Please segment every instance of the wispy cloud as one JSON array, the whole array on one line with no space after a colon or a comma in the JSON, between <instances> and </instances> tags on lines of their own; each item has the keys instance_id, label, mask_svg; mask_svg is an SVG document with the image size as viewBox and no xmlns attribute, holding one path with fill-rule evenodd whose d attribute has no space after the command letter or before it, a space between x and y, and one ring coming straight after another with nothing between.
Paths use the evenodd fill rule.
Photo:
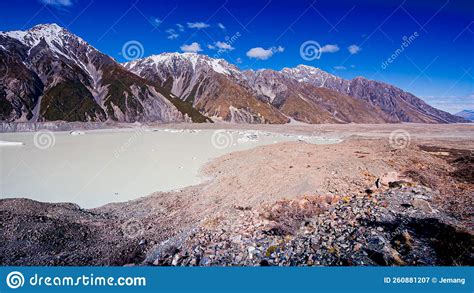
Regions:
<instances>
[{"instance_id":1,"label":"wispy cloud","mask_svg":"<svg viewBox=\"0 0 474 293\"><path fill-rule=\"evenodd\" d=\"M169 29L167 30L166 31L167 35L168 34L167 38L173 40L171 39L175 39L179 37L179 34L173 29Z\"/></svg>"},{"instance_id":2,"label":"wispy cloud","mask_svg":"<svg viewBox=\"0 0 474 293\"><path fill-rule=\"evenodd\" d=\"M208 45L208 48L211 49L216 49L216 48L220 50L226 51L230 51L236 49L230 45L232 44L230 44L225 42L217 41L212 45Z\"/></svg>"},{"instance_id":3,"label":"wispy cloud","mask_svg":"<svg viewBox=\"0 0 474 293\"><path fill-rule=\"evenodd\" d=\"M39 0L39 2L45 5L47 5L60 9L68 8L74 4L72 0Z\"/></svg>"},{"instance_id":4,"label":"wispy cloud","mask_svg":"<svg viewBox=\"0 0 474 293\"><path fill-rule=\"evenodd\" d=\"M322 46L320 50L321 53L334 53L340 50L339 46L334 44L329 44Z\"/></svg>"},{"instance_id":5,"label":"wispy cloud","mask_svg":"<svg viewBox=\"0 0 474 293\"><path fill-rule=\"evenodd\" d=\"M202 51L200 44L196 42L194 42L188 45L189 44L186 44L183 45L179 48L184 52L192 52L194 53Z\"/></svg>"},{"instance_id":6,"label":"wispy cloud","mask_svg":"<svg viewBox=\"0 0 474 293\"><path fill-rule=\"evenodd\" d=\"M188 22L187 24L189 28L200 29L206 28L210 26L209 24L202 22L197 22L191 23L193 22Z\"/></svg>"},{"instance_id":7,"label":"wispy cloud","mask_svg":"<svg viewBox=\"0 0 474 293\"><path fill-rule=\"evenodd\" d=\"M181 32L185 32L183 31L185 30L183 25L179 24L176 24L176 26L177 26L179 31Z\"/></svg>"},{"instance_id":8,"label":"wispy cloud","mask_svg":"<svg viewBox=\"0 0 474 293\"><path fill-rule=\"evenodd\" d=\"M253 58L261 60L266 60L271 57L276 53L284 52L284 48L280 46L276 47L272 47L268 49L265 49L261 47L256 47L249 50L246 54L249 58Z\"/></svg>"},{"instance_id":9,"label":"wispy cloud","mask_svg":"<svg viewBox=\"0 0 474 293\"><path fill-rule=\"evenodd\" d=\"M427 103L436 108L449 112L453 114L457 113L463 110L474 110L474 93L464 96L450 96L440 97L428 96L422 97Z\"/></svg>"},{"instance_id":10,"label":"wispy cloud","mask_svg":"<svg viewBox=\"0 0 474 293\"><path fill-rule=\"evenodd\" d=\"M360 47L357 45L353 44L354 45L350 45L348 48L349 53L353 55L359 53L361 51L361 47Z\"/></svg>"},{"instance_id":11,"label":"wispy cloud","mask_svg":"<svg viewBox=\"0 0 474 293\"><path fill-rule=\"evenodd\" d=\"M217 26L223 30L227 29L226 28L222 23L218 23Z\"/></svg>"},{"instance_id":12,"label":"wispy cloud","mask_svg":"<svg viewBox=\"0 0 474 293\"><path fill-rule=\"evenodd\" d=\"M155 27L159 27L162 23L163 21L158 18L154 17L151 17L149 20L151 24Z\"/></svg>"},{"instance_id":13,"label":"wispy cloud","mask_svg":"<svg viewBox=\"0 0 474 293\"><path fill-rule=\"evenodd\" d=\"M333 68L336 70L345 70L348 69L344 66L334 66Z\"/></svg>"}]
</instances>

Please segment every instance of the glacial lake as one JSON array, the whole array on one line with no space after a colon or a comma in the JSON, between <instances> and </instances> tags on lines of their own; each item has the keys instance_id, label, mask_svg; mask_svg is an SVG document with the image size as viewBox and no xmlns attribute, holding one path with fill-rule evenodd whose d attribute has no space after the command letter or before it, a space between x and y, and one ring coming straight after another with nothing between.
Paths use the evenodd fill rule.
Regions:
<instances>
[{"instance_id":1,"label":"glacial lake","mask_svg":"<svg viewBox=\"0 0 474 293\"><path fill-rule=\"evenodd\" d=\"M93 208L112 202L126 201L145 196L157 191L169 191L200 183L206 179L199 175L200 168L208 161L227 153L280 142L301 140L311 143L336 143L340 140L304 136L277 134L258 131L218 130L193 130L141 129L127 129L63 132L54 132L44 131L25 133L0 133L0 198L28 198L45 202L74 202L85 208Z\"/></svg>"}]
</instances>

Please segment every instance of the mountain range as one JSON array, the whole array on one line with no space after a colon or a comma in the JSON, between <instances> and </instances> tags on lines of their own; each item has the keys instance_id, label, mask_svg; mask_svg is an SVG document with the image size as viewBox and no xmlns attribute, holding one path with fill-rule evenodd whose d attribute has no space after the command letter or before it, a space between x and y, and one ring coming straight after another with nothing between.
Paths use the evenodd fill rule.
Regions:
<instances>
[{"instance_id":1,"label":"mountain range","mask_svg":"<svg viewBox=\"0 0 474 293\"><path fill-rule=\"evenodd\" d=\"M463 118L467 120L474 121L474 110L464 110L455 114L455 115Z\"/></svg>"},{"instance_id":2,"label":"mountain range","mask_svg":"<svg viewBox=\"0 0 474 293\"><path fill-rule=\"evenodd\" d=\"M40 24L26 31L0 32L0 120L8 122L47 121L70 121L171 122L200 122L227 121L239 123L287 123L293 121L309 123L394 123L405 122L440 123L467 122L464 118L433 108L417 97L391 85L361 77L345 80L314 67L303 65L278 71L269 69L244 71L222 59L216 59L196 53L163 53L121 64L96 49L79 37L55 24Z\"/></svg>"}]
</instances>

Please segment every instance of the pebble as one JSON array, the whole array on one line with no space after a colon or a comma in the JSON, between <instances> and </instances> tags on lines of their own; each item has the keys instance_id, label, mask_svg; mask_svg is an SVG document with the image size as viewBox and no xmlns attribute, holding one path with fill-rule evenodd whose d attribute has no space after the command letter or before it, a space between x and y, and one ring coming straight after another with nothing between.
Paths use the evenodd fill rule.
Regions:
<instances>
[{"instance_id":1,"label":"pebble","mask_svg":"<svg viewBox=\"0 0 474 293\"><path fill-rule=\"evenodd\" d=\"M398 231L401 221L407 221L416 217L417 221L425 219L431 221L433 216L444 222L448 220L440 212L427 214L428 207L431 208L429 192L418 187L403 186L398 189L359 196L347 195L349 200L341 200L332 205L327 205L328 209L310 216L304 215L291 233L282 232L274 233L266 233L276 224L268 213L260 211L254 208L220 223L221 227L211 231L203 229L187 244L189 248L184 248L191 256L188 265L194 265L198 254L204 251L206 256L199 259L199 265L328 265L400 265L414 263L406 260L416 257L423 260L423 264L437 264L429 247L415 248L425 243L414 232L401 229ZM397 235L403 238L397 243L409 245L412 250L405 252L395 245L393 239ZM180 264L181 258L171 257L162 263ZM282 214L283 223L292 219L290 214ZM408 202L414 208L405 208L401 205ZM299 206L308 203L305 201L295 201ZM387 223L378 226L373 223ZM215 232L225 230L225 234ZM424 197L420 198L421 193Z\"/></svg>"}]
</instances>

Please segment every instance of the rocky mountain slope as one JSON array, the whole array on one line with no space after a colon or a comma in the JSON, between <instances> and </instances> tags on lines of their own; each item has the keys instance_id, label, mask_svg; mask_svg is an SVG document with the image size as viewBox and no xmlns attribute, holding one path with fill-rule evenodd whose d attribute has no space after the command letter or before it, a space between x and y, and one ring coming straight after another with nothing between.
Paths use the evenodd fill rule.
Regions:
<instances>
[{"instance_id":1,"label":"rocky mountain slope","mask_svg":"<svg viewBox=\"0 0 474 293\"><path fill-rule=\"evenodd\" d=\"M347 123L351 122L368 123L384 123L383 113L363 101L332 90L317 87L309 83L300 82L277 71L272 70L242 71L222 59L213 59L207 56L193 53L166 53L130 62L124 64L125 68L148 80L158 83L184 101L191 104L203 114L213 118L234 122L257 123L284 123L292 119L307 123Z\"/></svg>"},{"instance_id":2,"label":"rocky mountain slope","mask_svg":"<svg viewBox=\"0 0 474 293\"><path fill-rule=\"evenodd\" d=\"M465 122L465 120L434 108L428 105L420 99L393 86L359 77L352 80L345 80L313 67L304 65L300 65L294 68L285 68L280 71L270 70L250 70L242 72L236 67L221 59L215 59L195 53L165 53L126 63L124 67L144 78L158 83L182 100L188 103L207 116L228 121L254 123L283 123L291 119L307 123L396 123L403 122L440 123Z\"/></svg>"},{"instance_id":3,"label":"rocky mountain slope","mask_svg":"<svg viewBox=\"0 0 474 293\"><path fill-rule=\"evenodd\" d=\"M172 97L163 89L143 79L128 71L110 57L100 52L72 33L54 24L38 25L27 31L15 31L0 33L0 53L2 76L0 87L0 119L6 121L51 121L55 120L72 121L104 121L108 120L129 122L140 121L156 121L169 122L190 120L193 112L173 103Z\"/></svg>"},{"instance_id":4,"label":"rocky mountain slope","mask_svg":"<svg viewBox=\"0 0 474 293\"><path fill-rule=\"evenodd\" d=\"M373 107L364 101L337 92L326 88L317 87L309 83L301 82L286 76L280 72L272 70L245 71L248 84L254 91L258 98L269 103L288 117L306 123L348 123L352 122L359 123L382 123L385 121L383 113L377 107Z\"/></svg>"},{"instance_id":5,"label":"rocky mountain slope","mask_svg":"<svg viewBox=\"0 0 474 293\"><path fill-rule=\"evenodd\" d=\"M259 100L245 82L243 75L238 68L221 59L214 59L207 56L191 53L165 53L126 63L124 67L146 79L158 83L185 102L190 104L206 116L233 122L256 123L283 123L288 122L288 118L283 115L269 103Z\"/></svg>"},{"instance_id":6,"label":"rocky mountain slope","mask_svg":"<svg viewBox=\"0 0 474 293\"><path fill-rule=\"evenodd\" d=\"M401 122L432 123L445 123L466 122L465 120L458 117L432 107L427 104L422 100L413 95L391 85L384 83L367 79L362 77L357 77L351 80L346 80L330 74L314 67L304 65L300 65L294 68L285 68L281 70L282 73L301 82L309 83L318 87L324 87L338 92L367 102L383 111L386 122L394 123Z\"/></svg>"},{"instance_id":7,"label":"rocky mountain slope","mask_svg":"<svg viewBox=\"0 0 474 293\"><path fill-rule=\"evenodd\" d=\"M110 121L127 122L143 121L170 122L203 122L219 120L241 123L287 123L293 120L308 123L383 123L414 122L437 123L467 122L463 118L435 109L413 95L387 84L359 77L352 80L345 80L313 67L302 65L277 71L272 70L242 71L224 60L193 53L162 53L120 65L110 57L100 52L67 30L54 24L36 25L28 31L0 32L0 121L11 122L73 121L92 122Z\"/></svg>"}]
</instances>

